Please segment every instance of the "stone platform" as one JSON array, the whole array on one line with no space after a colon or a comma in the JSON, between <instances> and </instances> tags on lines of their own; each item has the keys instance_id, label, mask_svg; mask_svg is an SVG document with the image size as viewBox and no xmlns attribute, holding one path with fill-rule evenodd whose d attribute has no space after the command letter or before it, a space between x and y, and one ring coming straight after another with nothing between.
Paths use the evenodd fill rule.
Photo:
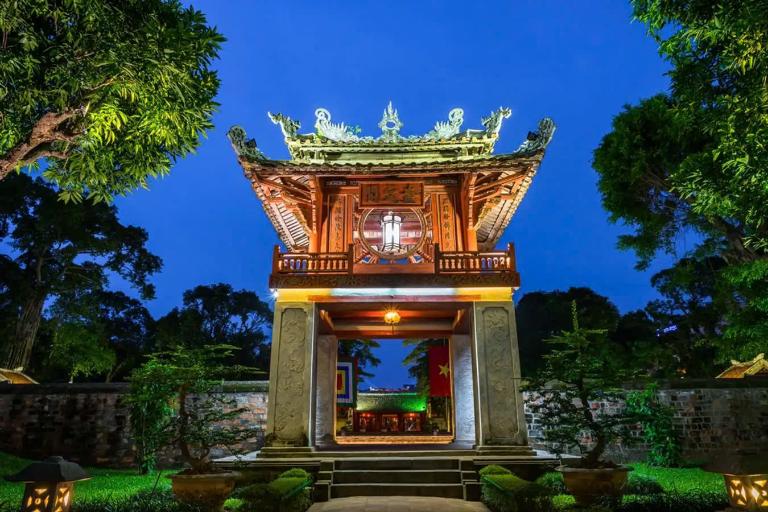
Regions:
<instances>
[{"instance_id":1,"label":"stone platform","mask_svg":"<svg viewBox=\"0 0 768 512\"><path fill-rule=\"evenodd\" d=\"M315 476L314 500L318 502L339 498L382 496L400 496L433 497L479 501L480 495L479 468L492 464L504 466L522 478L533 479L558 464L557 458L546 452L535 451L525 446L488 447L476 449L456 447L448 449L435 446L409 447L386 445L354 449L338 447L334 450L283 448L268 448L236 458L232 457L216 460L215 464L224 469L278 472L291 468L302 468Z\"/></svg>"},{"instance_id":2,"label":"stone platform","mask_svg":"<svg viewBox=\"0 0 768 512\"><path fill-rule=\"evenodd\" d=\"M308 512L431 512L435 511L448 512L490 512L486 506L478 502L468 502L463 500L431 497L358 497L334 499L327 502L313 504Z\"/></svg>"}]
</instances>

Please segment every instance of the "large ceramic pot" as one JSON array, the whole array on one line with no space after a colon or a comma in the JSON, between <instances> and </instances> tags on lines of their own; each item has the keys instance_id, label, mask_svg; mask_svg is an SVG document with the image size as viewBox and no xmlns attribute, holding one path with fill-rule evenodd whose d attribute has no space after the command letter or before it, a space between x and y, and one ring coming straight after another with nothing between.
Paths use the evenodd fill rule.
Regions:
<instances>
[{"instance_id":1,"label":"large ceramic pot","mask_svg":"<svg viewBox=\"0 0 768 512\"><path fill-rule=\"evenodd\" d=\"M571 495L572 493L578 505L589 505L604 497L611 499L620 499L623 494L627 483L628 473L632 469L625 466L619 466L611 468L590 469L562 466L556 469L563 474L565 486Z\"/></svg>"},{"instance_id":2,"label":"large ceramic pot","mask_svg":"<svg viewBox=\"0 0 768 512\"><path fill-rule=\"evenodd\" d=\"M225 501L234 488L239 472L223 472L218 473L194 475L176 474L169 477L172 481L172 491L180 502L192 505L196 505L206 510L213 511L220 511Z\"/></svg>"}]
</instances>

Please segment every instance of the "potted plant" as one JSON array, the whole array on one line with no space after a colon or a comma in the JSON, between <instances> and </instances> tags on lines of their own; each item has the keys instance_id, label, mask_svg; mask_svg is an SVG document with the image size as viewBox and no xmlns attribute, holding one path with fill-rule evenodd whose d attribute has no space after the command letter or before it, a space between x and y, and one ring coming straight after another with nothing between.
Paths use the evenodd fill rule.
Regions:
<instances>
[{"instance_id":1,"label":"potted plant","mask_svg":"<svg viewBox=\"0 0 768 512\"><path fill-rule=\"evenodd\" d=\"M130 396L132 431L145 469L150 469L158 452L162 449L175 449L186 466L180 473L171 476L173 493L179 501L197 506L207 510L219 510L234 487L238 473L214 468L210 451L215 447L232 448L244 441L255 437L256 429L237 426L235 420L244 410L221 392L222 378L233 372L242 372L243 368L223 365L224 360L230 356L234 347L219 345L199 348L187 348L179 347L174 350L152 354L146 363L132 374Z\"/></svg>"},{"instance_id":2,"label":"potted plant","mask_svg":"<svg viewBox=\"0 0 768 512\"><path fill-rule=\"evenodd\" d=\"M636 423L636 419L623 406L623 383L635 376L626 359L606 336L606 331L586 329L579 326L575 301L572 305L573 328L547 340L553 349L546 357L545 366L536 379L526 385L530 392L526 402L531 411L540 417L545 440L557 454L561 454L576 447L581 455L577 462L557 468L563 475L566 487L580 505L589 505L601 497L620 500L627 481L627 473L632 469L604 459L605 451L611 443L621 440L626 444L632 441L628 428Z\"/></svg>"}]
</instances>

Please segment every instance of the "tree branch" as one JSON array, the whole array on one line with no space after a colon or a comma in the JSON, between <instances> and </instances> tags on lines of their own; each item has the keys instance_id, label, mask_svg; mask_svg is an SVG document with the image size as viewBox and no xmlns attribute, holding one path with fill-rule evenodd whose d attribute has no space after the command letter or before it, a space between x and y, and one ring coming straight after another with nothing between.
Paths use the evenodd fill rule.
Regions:
<instances>
[{"instance_id":1,"label":"tree branch","mask_svg":"<svg viewBox=\"0 0 768 512\"><path fill-rule=\"evenodd\" d=\"M50 145L56 142L71 142L81 133L74 133L62 129L62 125L76 116L82 114L82 109L70 109L63 112L49 112L43 115L35 124L26 140L18 144L0 158L0 180L4 179L11 172L18 167L29 165L42 158L65 158L69 156L67 152L55 150Z\"/></svg>"}]
</instances>

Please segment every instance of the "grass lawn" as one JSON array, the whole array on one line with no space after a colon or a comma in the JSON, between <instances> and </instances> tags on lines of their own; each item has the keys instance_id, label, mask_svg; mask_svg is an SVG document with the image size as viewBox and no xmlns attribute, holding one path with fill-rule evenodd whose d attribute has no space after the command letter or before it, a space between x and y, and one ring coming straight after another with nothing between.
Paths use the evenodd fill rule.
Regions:
<instances>
[{"instance_id":1,"label":"grass lawn","mask_svg":"<svg viewBox=\"0 0 768 512\"><path fill-rule=\"evenodd\" d=\"M115 469L85 468L92 479L77 483L75 487L75 501L80 502L130 496L140 491L152 489L156 485L161 489L170 487L170 480L164 476L174 471L163 471L158 480L158 473L151 475L138 475L135 469ZM15 510L21 500L24 484L11 483L0 478L0 511L9 510ZM27 465L30 461L0 453L0 477L15 473Z\"/></svg>"},{"instance_id":2,"label":"grass lawn","mask_svg":"<svg viewBox=\"0 0 768 512\"><path fill-rule=\"evenodd\" d=\"M666 493L709 493L720 494L726 500L726 491L722 475L704 471L699 468L665 468L655 467L642 463L628 463L634 469L633 474L638 476L651 478L658 482ZM574 503L573 496L562 494L554 497L553 501L557 509L566 510L570 509ZM639 499L634 496L624 496L625 502Z\"/></svg>"},{"instance_id":3,"label":"grass lawn","mask_svg":"<svg viewBox=\"0 0 768 512\"><path fill-rule=\"evenodd\" d=\"M723 476L717 473L706 472L698 468L662 468L649 466L641 463L633 463L629 465L634 468L634 472L639 475L646 476L654 479L668 492L682 492L695 491L718 492L725 494L725 486Z\"/></svg>"}]
</instances>

